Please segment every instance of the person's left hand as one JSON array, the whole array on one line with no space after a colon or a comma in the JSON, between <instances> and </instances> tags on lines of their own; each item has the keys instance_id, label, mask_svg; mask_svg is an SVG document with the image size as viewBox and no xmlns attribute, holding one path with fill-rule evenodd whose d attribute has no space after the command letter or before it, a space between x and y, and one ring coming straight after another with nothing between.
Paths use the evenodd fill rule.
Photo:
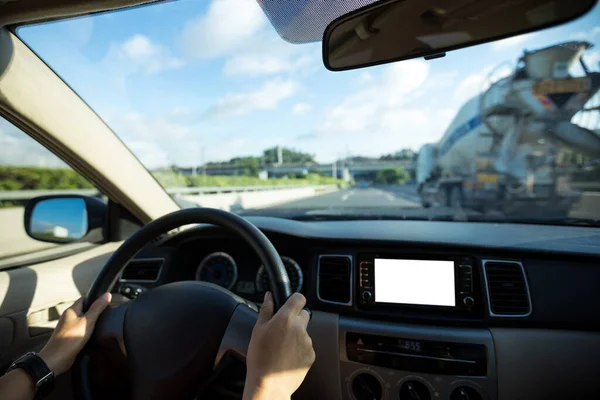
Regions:
<instances>
[{"instance_id":1,"label":"person's left hand","mask_svg":"<svg viewBox=\"0 0 600 400\"><path fill-rule=\"evenodd\" d=\"M60 318L56 328L46 346L39 352L39 356L43 359L49 368L55 375L59 375L67 371L72 365L76 357L90 338L97 320L100 315L110 303L111 297L111 293L105 293L93 303L87 313L83 314L82 310L83 304L83 298L81 298L65 311Z\"/></svg>"}]
</instances>

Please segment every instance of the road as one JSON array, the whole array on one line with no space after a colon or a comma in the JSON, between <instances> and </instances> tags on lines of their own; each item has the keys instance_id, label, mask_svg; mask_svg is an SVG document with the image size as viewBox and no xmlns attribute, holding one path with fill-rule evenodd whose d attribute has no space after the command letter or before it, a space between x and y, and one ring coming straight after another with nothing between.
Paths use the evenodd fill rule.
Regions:
<instances>
[{"instance_id":1,"label":"road","mask_svg":"<svg viewBox=\"0 0 600 400\"><path fill-rule=\"evenodd\" d=\"M421 201L414 185L398 185L362 188L353 187L322 195L284 203L275 206L253 209L247 209L240 212L244 216L260 215L304 219L308 220L312 219L341 217L347 215L369 218L415 219L476 220L483 218L494 220L498 219L502 220L503 216L499 211L491 210L483 214L474 210L446 207L422 208ZM581 200L570 211L569 216L575 218L590 218L597 219L597 210L600 205L600 192L583 192ZM548 207L544 207L545 217L553 217ZM528 211L524 211L523 217L537 218ZM556 218L564 218L563 214L559 214Z\"/></svg>"},{"instance_id":2,"label":"road","mask_svg":"<svg viewBox=\"0 0 600 400\"><path fill-rule=\"evenodd\" d=\"M307 219L348 214L369 217L418 218L433 218L442 216L455 215L456 210L448 208L423 209L415 186L404 185L406 186L396 186L357 188L356 187L343 189L332 193L289 202L266 208L244 210L241 214L245 216L260 215L267 215L281 217L288 217L302 215Z\"/></svg>"}]
</instances>

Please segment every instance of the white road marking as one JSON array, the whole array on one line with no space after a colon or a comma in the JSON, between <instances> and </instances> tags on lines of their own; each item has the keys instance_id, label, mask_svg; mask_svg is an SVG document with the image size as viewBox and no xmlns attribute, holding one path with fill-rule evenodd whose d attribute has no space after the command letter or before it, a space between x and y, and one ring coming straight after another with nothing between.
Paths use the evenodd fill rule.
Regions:
<instances>
[{"instance_id":1,"label":"white road marking","mask_svg":"<svg viewBox=\"0 0 600 400\"><path fill-rule=\"evenodd\" d=\"M389 201L394 201L395 199L395 197L389 193L380 189L378 189L376 193L379 195L383 196Z\"/></svg>"},{"instance_id":2,"label":"white road marking","mask_svg":"<svg viewBox=\"0 0 600 400\"><path fill-rule=\"evenodd\" d=\"M347 193L342 196L341 199L343 201L347 201L349 197L350 197L355 194L354 191L351 191Z\"/></svg>"}]
</instances>

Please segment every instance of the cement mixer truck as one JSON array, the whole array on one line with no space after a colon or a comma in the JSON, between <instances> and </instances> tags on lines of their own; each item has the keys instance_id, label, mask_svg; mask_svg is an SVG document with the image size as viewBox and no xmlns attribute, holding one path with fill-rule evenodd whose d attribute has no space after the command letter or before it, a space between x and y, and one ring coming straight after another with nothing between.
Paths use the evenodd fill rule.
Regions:
<instances>
[{"instance_id":1,"label":"cement mixer truck","mask_svg":"<svg viewBox=\"0 0 600 400\"><path fill-rule=\"evenodd\" d=\"M586 128L571 122L575 114L587 111L584 106L600 89L600 72L591 72L581 57L592 45L587 42L576 41L563 43L529 52L525 51L509 75L490 83L482 93L468 101L459 111L438 143L424 145L419 152L416 168L418 190L423 206L455 207L485 212L493 210L509 215L514 213L552 210L555 215L566 214L580 195L569 187L568 170L560 167L559 158L565 150L581 153L593 158L600 158L600 131ZM580 71L580 76L572 76L573 69Z\"/></svg>"}]
</instances>

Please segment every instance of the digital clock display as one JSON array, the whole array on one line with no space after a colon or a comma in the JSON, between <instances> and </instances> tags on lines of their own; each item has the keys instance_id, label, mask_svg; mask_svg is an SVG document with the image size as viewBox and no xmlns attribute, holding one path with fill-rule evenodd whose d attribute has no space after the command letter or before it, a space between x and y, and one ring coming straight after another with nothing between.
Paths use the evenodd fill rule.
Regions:
<instances>
[{"instance_id":1,"label":"digital clock display","mask_svg":"<svg viewBox=\"0 0 600 400\"><path fill-rule=\"evenodd\" d=\"M414 352L421 352L422 350L422 346L421 342L412 340L400 340L400 344L399 342L401 348L407 350Z\"/></svg>"}]
</instances>

